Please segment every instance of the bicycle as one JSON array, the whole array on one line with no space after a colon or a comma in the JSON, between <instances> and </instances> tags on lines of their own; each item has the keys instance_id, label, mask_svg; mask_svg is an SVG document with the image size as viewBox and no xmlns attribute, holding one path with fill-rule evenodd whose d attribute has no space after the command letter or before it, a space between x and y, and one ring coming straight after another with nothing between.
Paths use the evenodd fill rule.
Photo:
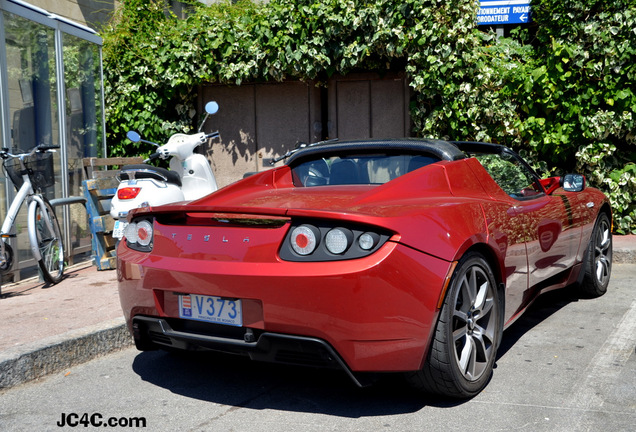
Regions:
<instances>
[{"instance_id":1,"label":"bicycle","mask_svg":"<svg viewBox=\"0 0 636 432\"><path fill-rule=\"evenodd\" d=\"M0 156L3 160L3 165L6 173L16 187L17 193L10 206L0 232L0 271L4 272L12 268L14 255L13 250L7 240L17 235L10 234L21 206L25 200L28 206L27 223L28 236L33 256L38 264L44 281L50 284L56 284L62 279L64 268L64 249L59 224L52 205L47 198L41 194L44 189L54 184L52 157L52 151L60 146L51 146L39 145L27 153L11 154L8 148L0 149Z\"/></svg>"}]
</instances>

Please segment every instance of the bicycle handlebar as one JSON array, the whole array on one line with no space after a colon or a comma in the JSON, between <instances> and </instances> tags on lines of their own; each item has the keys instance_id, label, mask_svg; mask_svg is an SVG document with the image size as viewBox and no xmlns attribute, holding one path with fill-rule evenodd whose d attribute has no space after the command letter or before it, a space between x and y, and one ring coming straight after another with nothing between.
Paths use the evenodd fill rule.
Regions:
<instances>
[{"instance_id":1,"label":"bicycle handlebar","mask_svg":"<svg viewBox=\"0 0 636 432\"><path fill-rule=\"evenodd\" d=\"M37 151L45 152L51 150L58 149L61 147L59 146L53 146L39 145L34 149Z\"/></svg>"},{"instance_id":2,"label":"bicycle handlebar","mask_svg":"<svg viewBox=\"0 0 636 432\"><path fill-rule=\"evenodd\" d=\"M52 146L54 145L49 146L41 144L24 153L15 154L9 153L9 148L5 147L0 150L0 157L4 159L11 157L16 158L22 156L31 156L37 152L45 152L61 148L58 146Z\"/></svg>"}]
</instances>

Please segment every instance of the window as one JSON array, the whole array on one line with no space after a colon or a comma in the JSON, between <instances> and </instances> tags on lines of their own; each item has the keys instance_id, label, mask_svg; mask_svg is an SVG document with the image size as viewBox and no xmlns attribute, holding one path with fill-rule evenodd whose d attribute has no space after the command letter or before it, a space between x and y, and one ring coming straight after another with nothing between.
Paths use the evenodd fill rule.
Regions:
<instances>
[{"instance_id":1,"label":"window","mask_svg":"<svg viewBox=\"0 0 636 432\"><path fill-rule=\"evenodd\" d=\"M513 154L505 151L498 154L474 154L474 155L498 185L510 196L516 199L526 199L542 195L544 191L533 172L518 158Z\"/></svg>"},{"instance_id":2,"label":"window","mask_svg":"<svg viewBox=\"0 0 636 432\"><path fill-rule=\"evenodd\" d=\"M404 154L375 154L365 155L341 155L322 158L306 161L296 166L292 170L295 185L309 187L330 185L383 184L414 170L439 161L441 159L431 156Z\"/></svg>"},{"instance_id":3,"label":"window","mask_svg":"<svg viewBox=\"0 0 636 432\"><path fill-rule=\"evenodd\" d=\"M55 63L55 32L52 28L8 12L3 11L6 52L6 83L9 113L10 141L3 142L3 146L9 148L11 152L18 153L27 151L39 144L49 145L60 145L57 105L57 77ZM16 261L21 262L32 259L28 244L26 226L27 207L23 206L18 215L15 234L19 246L16 251ZM60 152L55 152L54 159L55 184L42 191L50 199L61 195L61 167ZM11 202L11 196L7 197L5 188L2 198L4 202ZM13 185L7 178L9 189L13 189Z\"/></svg>"},{"instance_id":4,"label":"window","mask_svg":"<svg viewBox=\"0 0 636 432\"><path fill-rule=\"evenodd\" d=\"M105 153L105 134L103 126L103 108L101 62L101 38L91 29L22 2L0 2L0 143L14 153L27 151L39 144L61 146L53 155L53 168L54 184L43 191L49 199L82 195L81 183L84 157L103 157ZM91 236L85 210L81 203L57 208L57 213L65 237L66 251L72 256L91 250ZM26 207L19 212L14 232L15 237L9 240L16 253L16 271L33 265L25 228ZM10 181L1 172L0 181L0 216L4 216L15 192Z\"/></svg>"}]
</instances>

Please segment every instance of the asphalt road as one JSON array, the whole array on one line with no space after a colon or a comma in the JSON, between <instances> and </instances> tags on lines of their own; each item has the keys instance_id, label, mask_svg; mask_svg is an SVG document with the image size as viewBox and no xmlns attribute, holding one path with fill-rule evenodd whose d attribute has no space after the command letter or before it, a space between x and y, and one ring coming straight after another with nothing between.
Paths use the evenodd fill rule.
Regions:
<instances>
[{"instance_id":1,"label":"asphalt road","mask_svg":"<svg viewBox=\"0 0 636 432\"><path fill-rule=\"evenodd\" d=\"M581 299L570 289L549 293L541 297L522 318L506 331L492 380L482 393L468 401L442 400L413 392L396 376L387 376L371 388L358 389L341 373L257 363L239 358L217 355L178 355L161 352L142 353L130 348L32 383L0 392L0 431L111 430L106 424L110 419L129 426L112 428L117 430L244 431L437 431L633 431L636 422L636 264L617 264L614 269L608 293L600 299ZM99 427L83 427L91 422ZM58 427L64 418L66 428Z\"/></svg>"}]
</instances>

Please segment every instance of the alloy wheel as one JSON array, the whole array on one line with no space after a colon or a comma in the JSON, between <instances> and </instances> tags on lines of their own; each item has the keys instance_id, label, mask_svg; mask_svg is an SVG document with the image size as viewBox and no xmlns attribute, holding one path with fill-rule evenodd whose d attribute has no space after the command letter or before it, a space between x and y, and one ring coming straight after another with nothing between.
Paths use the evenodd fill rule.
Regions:
<instances>
[{"instance_id":1,"label":"alloy wheel","mask_svg":"<svg viewBox=\"0 0 636 432\"><path fill-rule=\"evenodd\" d=\"M459 370L466 380L471 381L477 380L486 372L490 372L489 364L496 348L495 339L497 324L497 315L493 309L494 303L494 288L484 270L479 265L474 265L467 268L458 281L460 287L456 292L455 307L452 319L452 327L454 359Z\"/></svg>"},{"instance_id":2,"label":"alloy wheel","mask_svg":"<svg viewBox=\"0 0 636 432\"><path fill-rule=\"evenodd\" d=\"M611 229L607 220L605 219L601 219L596 233L596 237L594 240L594 268L596 277L599 284L605 285L611 274L611 256L612 252L611 247Z\"/></svg>"}]
</instances>

